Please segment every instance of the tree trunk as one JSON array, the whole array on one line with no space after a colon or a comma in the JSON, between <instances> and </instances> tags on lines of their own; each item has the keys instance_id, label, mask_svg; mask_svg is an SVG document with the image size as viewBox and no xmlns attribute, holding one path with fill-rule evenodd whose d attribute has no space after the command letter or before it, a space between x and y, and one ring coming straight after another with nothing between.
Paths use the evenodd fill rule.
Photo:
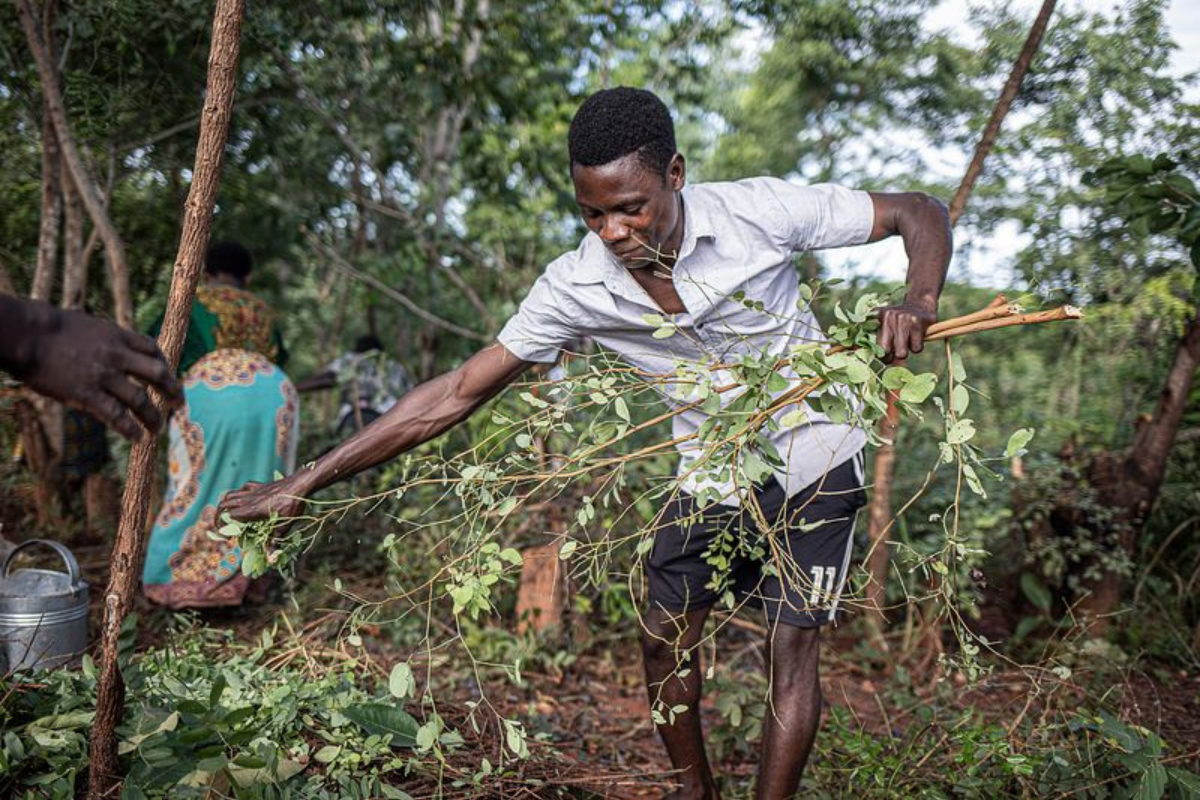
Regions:
<instances>
[{"instance_id":1,"label":"tree trunk","mask_svg":"<svg viewBox=\"0 0 1200 800\"><path fill-rule=\"evenodd\" d=\"M5 294L13 296L17 296L17 292L9 271L3 260L0 260L0 294Z\"/></svg>"},{"instance_id":2,"label":"tree trunk","mask_svg":"<svg viewBox=\"0 0 1200 800\"><path fill-rule=\"evenodd\" d=\"M54 446L53 436L56 431L61 443L61 426L47 425L49 406L61 410L61 406L26 390L15 407L20 430L22 447L26 465L33 476L36 522L39 528L45 529L51 527L62 507L61 448Z\"/></svg>"},{"instance_id":3,"label":"tree trunk","mask_svg":"<svg viewBox=\"0 0 1200 800\"><path fill-rule=\"evenodd\" d=\"M133 310L126 256L123 242L107 214L73 137L66 114L53 59L37 23L30 0L14 0L30 50L36 61L44 100L55 131L64 162L92 222L99 232L107 255L114 296L115 314L118 323L127 328L133 328Z\"/></svg>"},{"instance_id":4,"label":"tree trunk","mask_svg":"<svg viewBox=\"0 0 1200 800\"><path fill-rule=\"evenodd\" d=\"M1160 491L1166 473L1168 458L1177 433L1200 360L1200 310L1187 327L1177 347L1172 366L1167 376L1154 414L1138 431L1129 452L1118 460L1098 458L1089 473L1100 504L1115 511L1111 524L1116 525L1121 548L1131 554L1137 537L1142 530ZM1085 583L1086 594L1080 602L1080 610L1094 617L1093 633L1102 633L1106 627L1105 616L1117 610L1121 594L1121 575L1106 571L1099 579Z\"/></svg>"},{"instance_id":5,"label":"tree trunk","mask_svg":"<svg viewBox=\"0 0 1200 800\"><path fill-rule=\"evenodd\" d=\"M882 444L876 452L868 524L869 553L867 563L869 580L866 592L868 625L871 637L877 645L887 646L881 633L887 621L884 612L886 588L890 559L887 544L887 535L891 521L890 499L894 477L895 457L895 438L899 431L899 411L896 392L889 392L886 415L880 422L879 435L888 443Z\"/></svg>"},{"instance_id":6,"label":"tree trunk","mask_svg":"<svg viewBox=\"0 0 1200 800\"><path fill-rule=\"evenodd\" d=\"M951 203L949 212L952 225L956 224L964 209L971 191L981 173L984 161L993 147L1001 125L1017 94L1040 43L1057 0L1044 0L1021 52L1013 66L958 189ZM886 580L888 556L884 542L880 540L892 516L891 493L894 479L895 457L891 447L883 446L877 451L872 470L874 485L870 506L870 523L869 534L872 545L873 563L869 565L872 577L872 588L881 593L886 585L873 586L875 579ZM895 405L894 398L889 396L887 416L881 422L880 436L892 441L898 432L899 420L892 422ZM876 616L874 625L881 625L882 619Z\"/></svg>"},{"instance_id":7,"label":"tree trunk","mask_svg":"<svg viewBox=\"0 0 1200 800\"><path fill-rule=\"evenodd\" d=\"M994 145L1002 123L1019 91L1020 87L1040 44L1057 0L1044 0L1023 47L1014 65L986 126L958 189L951 203L949 212L952 225L956 223L965 209L967 200L982 171L984 161Z\"/></svg>"},{"instance_id":8,"label":"tree trunk","mask_svg":"<svg viewBox=\"0 0 1200 800\"><path fill-rule=\"evenodd\" d=\"M541 632L553 629L561 630L568 596L564 563L559 556L562 539L557 537L551 544L528 547L522 550L523 563L516 606L517 632L522 635L530 631Z\"/></svg>"},{"instance_id":9,"label":"tree trunk","mask_svg":"<svg viewBox=\"0 0 1200 800\"><path fill-rule=\"evenodd\" d=\"M207 83L192 184L185 207L185 216L159 345L173 370L178 363L194 296L210 237L213 212L236 84L244 0L217 0L214 16ZM158 437L145 435L131 449L119 525L110 562L110 582L105 594L101 646L101 669L97 690L97 710L93 727L88 796L94 800L111 797L121 778L115 730L124 713L124 685L118 661L118 639L122 623L130 608L143 554L143 534L148 513Z\"/></svg>"},{"instance_id":10,"label":"tree trunk","mask_svg":"<svg viewBox=\"0 0 1200 800\"><path fill-rule=\"evenodd\" d=\"M75 189L73 181L68 174L63 181L63 208L64 212L63 241L63 280L61 306L65 309L83 309L86 290L86 262L84 256L83 225L83 215L79 195Z\"/></svg>"},{"instance_id":11,"label":"tree trunk","mask_svg":"<svg viewBox=\"0 0 1200 800\"><path fill-rule=\"evenodd\" d=\"M35 271L29 295L36 300L50 300L57 264L57 247L59 235L61 201L60 158L58 145L48 107L43 114L42 149L42 195L39 238Z\"/></svg>"}]
</instances>

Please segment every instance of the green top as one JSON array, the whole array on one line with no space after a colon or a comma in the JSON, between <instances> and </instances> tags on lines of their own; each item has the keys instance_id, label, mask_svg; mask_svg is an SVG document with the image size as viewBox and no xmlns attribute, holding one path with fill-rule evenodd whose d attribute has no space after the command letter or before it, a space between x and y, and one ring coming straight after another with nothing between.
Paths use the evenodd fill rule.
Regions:
<instances>
[{"instance_id":1,"label":"green top","mask_svg":"<svg viewBox=\"0 0 1200 800\"><path fill-rule=\"evenodd\" d=\"M203 285L198 289L193 305L178 371L180 376L207 354L219 349L241 349L259 353L281 368L286 366L288 355L275 319L275 314L264 301L246 290L227 285ZM157 336L161 329L163 320L161 316L152 327L150 335Z\"/></svg>"}]
</instances>

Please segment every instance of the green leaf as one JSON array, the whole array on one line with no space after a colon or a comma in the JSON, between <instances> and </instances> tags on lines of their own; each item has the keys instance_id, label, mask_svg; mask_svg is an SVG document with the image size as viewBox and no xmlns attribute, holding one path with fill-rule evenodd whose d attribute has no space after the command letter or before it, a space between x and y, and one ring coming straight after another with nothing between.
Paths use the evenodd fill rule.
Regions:
<instances>
[{"instance_id":1,"label":"green leaf","mask_svg":"<svg viewBox=\"0 0 1200 800\"><path fill-rule=\"evenodd\" d=\"M1167 784L1167 772L1161 763L1156 761L1149 764L1142 773L1133 796L1133 800L1160 800L1165 792Z\"/></svg>"},{"instance_id":2,"label":"green leaf","mask_svg":"<svg viewBox=\"0 0 1200 800\"><path fill-rule=\"evenodd\" d=\"M267 564L264 554L258 547L248 547L242 549L242 561L241 568L244 575L253 578L258 577L265 573Z\"/></svg>"},{"instance_id":3,"label":"green leaf","mask_svg":"<svg viewBox=\"0 0 1200 800\"><path fill-rule=\"evenodd\" d=\"M951 394L951 409L955 414L960 414L966 411L970 402L970 396L966 387L960 384L955 386Z\"/></svg>"},{"instance_id":4,"label":"green leaf","mask_svg":"<svg viewBox=\"0 0 1200 800\"><path fill-rule=\"evenodd\" d=\"M1005 451L1005 458L1011 458L1024 454L1026 447L1035 435L1035 429L1031 428L1022 428L1014 432L1009 438Z\"/></svg>"},{"instance_id":5,"label":"green leaf","mask_svg":"<svg viewBox=\"0 0 1200 800\"><path fill-rule=\"evenodd\" d=\"M1125 169L1130 173L1139 177L1149 177L1154 171L1153 163L1146 155L1136 154L1125 158L1124 163Z\"/></svg>"},{"instance_id":6,"label":"green leaf","mask_svg":"<svg viewBox=\"0 0 1200 800\"><path fill-rule=\"evenodd\" d=\"M773 474L771 468L752 450L747 449L742 451L742 471L751 482L758 483Z\"/></svg>"},{"instance_id":7,"label":"green leaf","mask_svg":"<svg viewBox=\"0 0 1200 800\"><path fill-rule=\"evenodd\" d=\"M417 748L421 750L428 750L433 746L437 738L437 726L435 722L431 721L419 727L416 733L415 742Z\"/></svg>"},{"instance_id":8,"label":"green leaf","mask_svg":"<svg viewBox=\"0 0 1200 800\"><path fill-rule=\"evenodd\" d=\"M569 558L578 547L578 541L573 539L569 539L561 545L559 552L559 558L563 560L569 559Z\"/></svg>"},{"instance_id":9,"label":"green leaf","mask_svg":"<svg viewBox=\"0 0 1200 800\"><path fill-rule=\"evenodd\" d=\"M807 412L801 407L789 412L781 417L779 421L780 426L785 429L791 429L805 423L807 419Z\"/></svg>"},{"instance_id":10,"label":"green leaf","mask_svg":"<svg viewBox=\"0 0 1200 800\"><path fill-rule=\"evenodd\" d=\"M419 725L416 719L396 706L382 703L363 703L346 708L343 712L344 716L370 734L381 735L391 735L391 746L396 747L413 747L416 743L416 735Z\"/></svg>"},{"instance_id":11,"label":"green leaf","mask_svg":"<svg viewBox=\"0 0 1200 800\"><path fill-rule=\"evenodd\" d=\"M614 409L618 417L627 422L631 421L630 413L626 402L623 398L618 396L614 402Z\"/></svg>"},{"instance_id":12,"label":"green leaf","mask_svg":"<svg viewBox=\"0 0 1200 800\"><path fill-rule=\"evenodd\" d=\"M665 322L664 318L658 314L647 313L642 315L641 319L649 325L657 328L663 326Z\"/></svg>"},{"instance_id":13,"label":"green leaf","mask_svg":"<svg viewBox=\"0 0 1200 800\"><path fill-rule=\"evenodd\" d=\"M1025 571L1020 578L1020 588L1025 596L1033 606L1043 612L1049 612L1052 604L1052 595L1036 575Z\"/></svg>"},{"instance_id":14,"label":"green leaf","mask_svg":"<svg viewBox=\"0 0 1200 800\"><path fill-rule=\"evenodd\" d=\"M838 423L844 423L848 421L849 417L849 408L844 398L834 392L829 392L820 396L819 400L822 412L833 422Z\"/></svg>"},{"instance_id":15,"label":"green leaf","mask_svg":"<svg viewBox=\"0 0 1200 800\"><path fill-rule=\"evenodd\" d=\"M137 786L128 780L124 783L120 796L122 800L147 800L146 794Z\"/></svg>"},{"instance_id":16,"label":"green leaf","mask_svg":"<svg viewBox=\"0 0 1200 800\"><path fill-rule=\"evenodd\" d=\"M957 352L952 352L950 360L951 373L955 382L962 382L966 380L967 374L964 368L961 355Z\"/></svg>"},{"instance_id":17,"label":"green leaf","mask_svg":"<svg viewBox=\"0 0 1200 800\"><path fill-rule=\"evenodd\" d=\"M773 396L786 390L789 386L788 380L781 374L777 372L772 372L768 379L767 385L767 389Z\"/></svg>"},{"instance_id":18,"label":"green leaf","mask_svg":"<svg viewBox=\"0 0 1200 800\"><path fill-rule=\"evenodd\" d=\"M1177 796L1181 797L1194 798L1200 797L1200 776L1181 768L1168 768L1167 772L1172 787L1181 790Z\"/></svg>"},{"instance_id":19,"label":"green leaf","mask_svg":"<svg viewBox=\"0 0 1200 800\"><path fill-rule=\"evenodd\" d=\"M863 384L870 380L873 374L871 369L864 363L860 360L855 358L849 360L845 366L844 370L848 381L853 384Z\"/></svg>"},{"instance_id":20,"label":"green leaf","mask_svg":"<svg viewBox=\"0 0 1200 800\"><path fill-rule=\"evenodd\" d=\"M881 379L884 387L890 390L898 390L913 380L914 374L908 369L904 367L888 367L882 372Z\"/></svg>"},{"instance_id":21,"label":"green leaf","mask_svg":"<svg viewBox=\"0 0 1200 800\"><path fill-rule=\"evenodd\" d=\"M341 751L342 747L334 745L326 745L318 750L314 755L314 759L320 763L325 764L331 763L337 758Z\"/></svg>"},{"instance_id":22,"label":"green leaf","mask_svg":"<svg viewBox=\"0 0 1200 800\"><path fill-rule=\"evenodd\" d=\"M415 679L410 665L406 662L400 662L395 665L390 673L388 685L390 694L400 700L415 694Z\"/></svg>"},{"instance_id":23,"label":"green leaf","mask_svg":"<svg viewBox=\"0 0 1200 800\"><path fill-rule=\"evenodd\" d=\"M464 610L471 602L474 598L476 592L472 586L462 585L451 587L449 592L453 602L453 606L452 613L457 614Z\"/></svg>"},{"instance_id":24,"label":"green leaf","mask_svg":"<svg viewBox=\"0 0 1200 800\"><path fill-rule=\"evenodd\" d=\"M987 499L987 494L974 468L969 464L964 463L962 466L964 477L970 490L980 497Z\"/></svg>"},{"instance_id":25,"label":"green leaf","mask_svg":"<svg viewBox=\"0 0 1200 800\"><path fill-rule=\"evenodd\" d=\"M932 373L924 373L915 376L901 388L899 397L901 401L915 405L924 402L934 390L938 377Z\"/></svg>"},{"instance_id":26,"label":"green leaf","mask_svg":"<svg viewBox=\"0 0 1200 800\"><path fill-rule=\"evenodd\" d=\"M946 439L947 443L953 446L962 444L967 442L975 436L976 432L973 421L969 419L963 419L954 423L948 430Z\"/></svg>"},{"instance_id":27,"label":"green leaf","mask_svg":"<svg viewBox=\"0 0 1200 800\"><path fill-rule=\"evenodd\" d=\"M227 686L227 680L224 673L219 673L212 683L210 690L208 703L211 708L217 706L224 691Z\"/></svg>"},{"instance_id":28,"label":"green leaf","mask_svg":"<svg viewBox=\"0 0 1200 800\"><path fill-rule=\"evenodd\" d=\"M530 392L521 392L519 396L522 400L536 408L541 409L547 408L549 404L534 395Z\"/></svg>"},{"instance_id":29,"label":"green leaf","mask_svg":"<svg viewBox=\"0 0 1200 800\"><path fill-rule=\"evenodd\" d=\"M667 323L657 329L652 333L652 337L656 339L663 339L671 337L676 333L677 329L675 325L671 323Z\"/></svg>"},{"instance_id":30,"label":"green leaf","mask_svg":"<svg viewBox=\"0 0 1200 800\"><path fill-rule=\"evenodd\" d=\"M1039 617L1030 616L1032 617L1024 617L1018 624L1013 635L1013 642L1018 643L1022 641L1041 626L1043 620Z\"/></svg>"},{"instance_id":31,"label":"green leaf","mask_svg":"<svg viewBox=\"0 0 1200 800\"><path fill-rule=\"evenodd\" d=\"M529 755L525 739L525 733L520 723L505 719L503 723L505 731L506 746L519 758L525 758Z\"/></svg>"}]
</instances>

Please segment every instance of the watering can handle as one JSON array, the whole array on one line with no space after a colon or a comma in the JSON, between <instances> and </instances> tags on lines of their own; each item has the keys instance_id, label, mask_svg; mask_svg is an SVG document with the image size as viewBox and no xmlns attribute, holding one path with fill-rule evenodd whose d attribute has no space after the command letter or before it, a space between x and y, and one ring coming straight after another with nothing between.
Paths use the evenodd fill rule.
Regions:
<instances>
[{"instance_id":1,"label":"watering can handle","mask_svg":"<svg viewBox=\"0 0 1200 800\"><path fill-rule=\"evenodd\" d=\"M11 564L15 557L21 550L34 545L46 545L54 549L67 565L70 578L73 586L80 582L80 570L77 562L73 554L67 547L56 541L44 539L32 539L21 543L11 550L5 559L3 565L0 569L0 577L8 578Z\"/></svg>"}]
</instances>

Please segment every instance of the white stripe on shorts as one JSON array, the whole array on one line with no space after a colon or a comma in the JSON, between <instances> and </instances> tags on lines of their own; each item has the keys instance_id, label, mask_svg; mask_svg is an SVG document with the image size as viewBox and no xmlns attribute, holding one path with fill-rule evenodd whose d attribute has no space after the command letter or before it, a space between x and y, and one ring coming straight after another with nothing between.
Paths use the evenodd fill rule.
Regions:
<instances>
[{"instance_id":1,"label":"white stripe on shorts","mask_svg":"<svg viewBox=\"0 0 1200 800\"><path fill-rule=\"evenodd\" d=\"M847 579L853 549L853 545L859 510L856 510L847 540L841 571L841 576L830 605L828 621L836 624L836 613L842 591ZM861 450L852 458L855 474L860 484L865 484L865 451Z\"/></svg>"}]
</instances>

